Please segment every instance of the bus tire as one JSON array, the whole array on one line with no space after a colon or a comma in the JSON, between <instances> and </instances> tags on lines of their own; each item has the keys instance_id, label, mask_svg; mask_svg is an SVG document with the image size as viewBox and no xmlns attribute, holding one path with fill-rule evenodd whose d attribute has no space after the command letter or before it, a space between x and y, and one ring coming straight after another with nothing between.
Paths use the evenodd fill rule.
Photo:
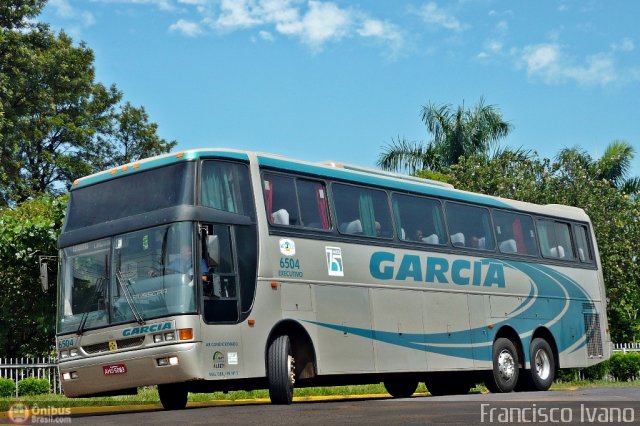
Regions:
<instances>
[{"instance_id":1,"label":"bus tire","mask_svg":"<svg viewBox=\"0 0 640 426\"><path fill-rule=\"evenodd\" d=\"M441 373L436 375L427 375L424 382L430 394L434 396L458 395L467 394L473 386L472 382L465 381L461 381L451 374Z\"/></svg>"},{"instance_id":2,"label":"bus tire","mask_svg":"<svg viewBox=\"0 0 640 426\"><path fill-rule=\"evenodd\" d=\"M535 338L532 342L530 347L531 361L530 380L533 390L540 391L545 391L549 389L555 378L555 360L553 352L547 341L541 338Z\"/></svg>"},{"instance_id":3,"label":"bus tire","mask_svg":"<svg viewBox=\"0 0 640 426\"><path fill-rule=\"evenodd\" d=\"M186 407L188 396L188 392L183 383L175 383L173 384L161 384L157 386L161 404L165 410L180 410Z\"/></svg>"},{"instance_id":4,"label":"bus tire","mask_svg":"<svg viewBox=\"0 0 640 426\"><path fill-rule=\"evenodd\" d=\"M406 378L408 379L392 379L384 381L384 386L387 391L392 397L397 398L408 398L412 396L415 392L418 386L418 380L416 379Z\"/></svg>"},{"instance_id":5,"label":"bus tire","mask_svg":"<svg viewBox=\"0 0 640 426\"><path fill-rule=\"evenodd\" d=\"M492 360L493 368L489 373L485 379L485 384L489 391L493 393L507 393L512 391L515 387L518 381L519 371L519 362L517 350L514 343L507 338L499 338L494 342L493 349Z\"/></svg>"},{"instance_id":6,"label":"bus tire","mask_svg":"<svg viewBox=\"0 0 640 426\"><path fill-rule=\"evenodd\" d=\"M269 396L273 404L290 404L293 399L293 395L295 380L295 360L292 355L289 336L285 335L281 335L272 341L268 350L268 371L267 371L269 387Z\"/></svg>"}]
</instances>

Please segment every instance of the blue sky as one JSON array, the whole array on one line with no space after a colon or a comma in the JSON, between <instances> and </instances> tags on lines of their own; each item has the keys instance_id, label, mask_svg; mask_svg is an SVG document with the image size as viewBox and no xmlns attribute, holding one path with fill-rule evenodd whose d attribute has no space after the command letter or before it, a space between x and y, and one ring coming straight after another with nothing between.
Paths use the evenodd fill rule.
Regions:
<instances>
[{"instance_id":1,"label":"blue sky","mask_svg":"<svg viewBox=\"0 0 640 426\"><path fill-rule=\"evenodd\" d=\"M419 118L421 106L432 103L474 106L483 95L487 103L496 105L515 129L502 144L536 150L543 157L554 157L562 147L579 146L597 158L607 144L616 139L625 139L638 149L631 174L640 176L640 24L640 1L502 1L494 0L423 1L191 0L50 0L40 19L84 42L95 51L97 79L106 84L115 83L133 104L145 106L163 138L178 140L178 149L219 146L268 152L311 161L335 160L373 167L382 147L398 136L414 141L431 140Z\"/></svg>"}]
</instances>

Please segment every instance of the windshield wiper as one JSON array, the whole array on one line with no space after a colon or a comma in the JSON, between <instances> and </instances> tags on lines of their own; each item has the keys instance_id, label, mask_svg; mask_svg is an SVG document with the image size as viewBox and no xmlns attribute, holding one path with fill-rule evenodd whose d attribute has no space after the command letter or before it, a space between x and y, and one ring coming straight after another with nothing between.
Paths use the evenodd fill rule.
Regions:
<instances>
[{"instance_id":1,"label":"windshield wiper","mask_svg":"<svg viewBox=\"0 0 640 426\"><path fill-rule=\"evenodd\" d=\"M90 304L99 299L96 297L101 293L102 293L105 281L105 277L101 276L96 279L95 286L95 290L92 298L87 301L84 306L84 311L81 318L78 329L77 328L76 334L80 337L83 333L85 325L88 318L89 311L88 309Z\"/></svg>"},{"instance_id":2,"label":"windshield wiper","mask_svg":"<svg viewBox=\"0 0 640 426\"><path fill-rule=\"evenodd\" d=\"M119 285L132 312L134 316L136 321L141 325L146 324L144 319L138 310L134 300L130 292L128 287L126 287L123 281L120 271L116 272L116 280Z\"/></svg>"}]
</instances>

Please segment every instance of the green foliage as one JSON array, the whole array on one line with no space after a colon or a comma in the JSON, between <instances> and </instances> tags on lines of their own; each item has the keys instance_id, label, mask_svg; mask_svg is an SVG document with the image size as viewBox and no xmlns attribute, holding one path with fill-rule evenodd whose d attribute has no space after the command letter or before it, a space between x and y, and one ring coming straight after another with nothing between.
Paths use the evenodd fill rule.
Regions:
<instances>
[{"instance_id":1,"label":"green foliage","mask_svg":"<svg viewBox=\"0 0 640 426\"><path fill-rule=\"evenodd\" d=\"M18 392L19 396L37 395L46 394L50 392L50 384L48 380L44 379L31 378L27 378L22 380L18 381Z\"/></svg>"},{"instance_id":2,"label":"green foliage","mask_svg":"<svg viewBox=\"0 0 640 426\"><path fill-rule=\"evenodd\" d=\"M614 353L609 361L610 372L616 379L626 381L636 378L640 375L640 353L634 352L629 352L625 353Z\"/></svg>"},{"instance_id":3,"label":"green foliage","mask_svg":"<svg viewBox=\"0 0 640 426\"><path fill-rule=\"evenodd\" d=\"M419 142L409 142L399 137L384 148L378 159L378 166L385 170L397 171L406 170L411 174L426 168L436 171L441 171L458 162L460 157L478 154L487 154L492 145L508 135L512 128L510 124L504 120L500 111L495 105L484 105L484 98L481 98L477 105L470 109L463 104L454 109L451 105L439 105L430 103L422 108L421 117L429 133L433 136L433 140L426 144Z\"/></svg>"},{"instance_id":4,"label":"green foliage","mask_svg":"<svg viewBox=\"0 0 640 426\"><path fill-rule=\"evenodd\" d=\"M135 108L129 103L121 104L122 94L114 85L108 87L95 81L94 52L84 44L74 45L73 40L63 32L56 34L45 25L32 25L26 29L18 30L8 24L0 26L0 157L0 198L4 204L13 205L44 193L58 194L78 177L126 162L168 151L176 144L157 137L157 124L150 123L144 108ZM12 0L8 7L17 14L32 17L40 10L41 2L25 0Z\"/></svg>"},{"instance_id":5,"label":"green foliage","mask_svg":"<svg viewBox=\"0 0 640 426\"><path fill-rule=\"evenodd\" d=\"M9 379L4 378L0 378L0 398L5 397L10 397L14 395L15 393L15 389L16 387L14 381Z\"/></svg>"},{"instance_id":6,"label":"green foliage","mask_svg":"<svg viewBox=\"0 0 640 426\"><path fill-rule=\"evenodd\" d=\"M610 368L609 360L605 360L605 361L583 369L581 371L582 377L586 380L595 381L604 379L609 372Z\"/></svg>"},{"instance_id":7,"label":"green foliage","mask_svg":"<svg viewBox=\"0 0 640 426\"><path fill-rule=\"evenodd\" d=\"M0 209L0 293L0 316L3 320L3 325L0 329L0 353L7 357L44 355L50 353L54 344L55 324L55 285L51 285L47 293L42 292L39 278L38 255L57 255L56 243L66 206L66 197L58 198L48 196L20 204L15 209L7 208Z\"/></svg>"}]
</instances>

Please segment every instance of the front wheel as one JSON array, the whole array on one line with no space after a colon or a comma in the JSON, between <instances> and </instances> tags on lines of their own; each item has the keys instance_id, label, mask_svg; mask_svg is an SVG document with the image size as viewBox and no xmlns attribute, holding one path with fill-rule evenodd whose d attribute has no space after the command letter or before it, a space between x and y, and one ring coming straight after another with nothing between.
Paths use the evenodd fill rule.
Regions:
<instances>
[{"instance_id":1,"label":"front wheel","mask_svg":"<svg viewBox=\"0 0 640 426\"><path fill-rule=\"evenodd\" d=\"M384 381L385 388L390 395L395 398L408 398L414 394L418 386L418 379L392 379Z\"/></svg>"},{"instance_id":2,"label":"front wheel","mask_svg":"<svg viewBox=\"0 0 640 426\"><path fill-rule=\"evenodd\" d=\"M485 380L485 384L489 391L493 393L507 393L512 391L515 387L518 381L519 371L519 363L518 354L514 343L510 340L506 338L499 338L494 342L492 359L493 361L493 369L487 376Z\"/></svg>"},{"instance_id":3,"label":"front wheel","mask_svg":"<svg viewBox=\"0 0 640 426\"><path fill-rule=\"evenodd\" d=\"M295 379L295 360L291 353L291 345L289 336L283 335L273 340L269 346L267 363L268 367L269 396L273 404L290 404L293 399L293 394Z\"/></svg>"},{"instance_id":4,"label":"front wheel","mask_svg":"<svg viewBox=\"0 0 640 426\"><path fill-rule=\"evenodd\" d=\"M188 392L184 384L178 383L173 384L162 384L158 385L158 393L162 405L165 410L180 410L186 407L188 396Z\"/></svg>"}]
</instances>

